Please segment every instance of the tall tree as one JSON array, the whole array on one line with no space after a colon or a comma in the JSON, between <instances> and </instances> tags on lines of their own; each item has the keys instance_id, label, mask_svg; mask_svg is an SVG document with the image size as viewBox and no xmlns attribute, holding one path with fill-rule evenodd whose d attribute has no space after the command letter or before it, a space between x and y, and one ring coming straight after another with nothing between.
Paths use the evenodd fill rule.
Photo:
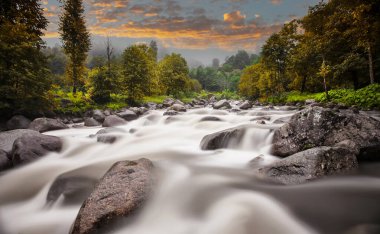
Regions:
<instances>
[{"instance_id":1,"label":"tall tree","mask_svg":"<svg viewBox=\"0 0 380 234\"><path fill-rule=\"evenodd\" d=\"M47 105L41 105L41 102L47 101L46 93L50 86L50 82L46 59L40 50L44 45L43 41L41 37L47 25L47 21L43 14L43 10L39 2L34 0L2 0L0 3L0 112L4 113L11 114L10 110L34 108L35 109Z\"/></svg>"},{"instance_id":2,"label":"tall tree","mask_svg":"<svg viewBox=\"0 0 380 234\"><path fill-rule=\"evenodd\" d=\"M73 89L73 93L76 93L77 89L81 84L81 78L82 78L84 69L83 69L86 58L91 45L90 39L90 35L86 27L84 17L84 9L83 5L82 0L63 0L63 12L60 17L59 28L64 50L68 57L70 62L68 64L67 71L71 80Z\"/></svg>"},{"instance_id":3,"label":"tall tree","mask_svg":"<svg viewBox=\"0 0 380 234\"><path fill-rule=\"evenodd\" d=\"M212 61L212 66L214 69L218 69L220 66L220 62L218 58L214 58Z\"/></svg>"},{"instance_id":4,"label":"tall tree","mask_svg":"<svg viewBox=\"0 0 380 234\"><path fill-rule=\"evenodd\" d=\"M153 40L150 42L149 48L150 47L152 53L155 60L156 62L158 58L158 49L157 42Z\"/></svg>"}]
</instances>

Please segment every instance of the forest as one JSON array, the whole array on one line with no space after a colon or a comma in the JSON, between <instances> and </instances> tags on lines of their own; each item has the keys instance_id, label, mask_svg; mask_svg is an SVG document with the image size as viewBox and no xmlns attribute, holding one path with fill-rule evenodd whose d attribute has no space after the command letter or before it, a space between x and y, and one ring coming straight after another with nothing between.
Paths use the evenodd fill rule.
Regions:
<instances>
[{"instance_id":1,"label":"forest","mask_svg":"<svg viewBox=\"0 0 380 234\"><path fill-rule=\"evenodd\" d=\"M280 31L270 36L263 45L260 54L250 54L244 50L239 50L235 55L228 57L222 64L218 59L214 59L211 66L201 66L190 69L184 57L180 54L172 53L159 58L157 41L128 45L122 53L116 53L109 38L105 39L104 54L89 57L91 46L90 33L85 24L84 8L82 0L70 0L62 1L59 29L62 45L51 48L46 46L43 38L48 22L44 15L40 2L31 0L3 0L0 4L0 112L2 117L7 118L17 112L35 116L48 112L78 112L99 107L116 109L129 105L136 105L149 101L162 101L167 95L185 100L203 96L209 92L220 92L219 97L256 100L263 102L283 103L300 101L311 98L321 101L335 101L370 108L380 108L380 87L379 83L380 69L380 2L372 0L339 0L323 1L309 9L308 14L302 18L293 20L285 24Z\"/></svg>"}]
</instances>

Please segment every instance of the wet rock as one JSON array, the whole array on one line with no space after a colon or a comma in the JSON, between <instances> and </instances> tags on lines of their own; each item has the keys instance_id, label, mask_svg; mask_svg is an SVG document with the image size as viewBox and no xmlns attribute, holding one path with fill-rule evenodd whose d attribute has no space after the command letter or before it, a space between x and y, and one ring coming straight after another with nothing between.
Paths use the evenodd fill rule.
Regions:
<instances>
[{"instance_id":1,"label":"wet rock","mask_svg":"<svg viewBox=\"0 0 380 234\"><path fill-rule=\"evenodd\" d=\"M245 133L246 129L245 127L235 127L237 128L232 128L218 132L204 136L200 144L201 149L204 150L214 150L223 148L227 148L228 146L241 141Z\"/></svg>"},{"instance_id":2,"label":"wet rock","mask_svg":"<svg viewBox=\"0 0 380 234\"><path fill-rule=\"evenodd\" d=\"M128 132L123 129L118 128L114 128L110 127L112 128L106 128L101 130L96 133L97 138L97 142L99 142L111 144L115 142L122 137L123 133L124 134Z\"/></svg>"},{"instance_id":3,"label":"wet rock","mask_svg":"<svg viewBox=\"0 0 380 234\"><path fill-rule=\"evenodd\" d=\"M31 120L21 115L16 115L14 116L6 122L6 126L8 130L21 129L28 129L29 126L31 122Z\"/></svg>"},{"instance_id":4,"label":"wet rock","mask_svg":"<svg viewBox=\"0 0 380 234\"><path fill-rule=\"evenodd\" d=\"M127 124L128 122L122 118L118 116L114 115L109 115L111 116L107 116L104 121L102 125L104 127L111 127L123 125Z\"/></svg>"},{"instance_id":5,"label":"wet rock","mask_svg":"<svg viewBox=\"0 0 380 234\"><path fill-rule=\"evenodd\" d=\"M205 116L207 117L203 117L200 121L200 122L209 121L221 121L221 119L217 117L213 116Z\"/></svg>"},{"instance_id":6,"label":"wet rock","mask_svg":"<svg viewBox=\"0 0 380 234\"><path fill-rule=\"evenodd\" d=\"M83 118L73 118L72 121L74 123L79 123L83 122Z\"/></svg>"},{"instance_id":7,"label":"wet rock","mask_svg":"<svg viewBox=\"0 0 380 234\"><path fill-rule=\"evenodd\" d=\"M310 105L316 103L315 99L307 99L306 101L305 99L305 104L308 105Z\"/></svg>"},{"instance_id":8,"label":"wet rock","mask_svg":"<svg viewBox=\"0 0 380 234\"><path fill-rule=\"evenodd\" d=\"M269 116L259 116L257 117L253 118L249 121L270 121L271 117Z\"/></svg>"},{"instance_id":9,"label":"wet rock","mask_svg":"<svg viewBox=\"0 0 380 234\"><path fill-rule=\"evenodd\" d=\"M134 161L124 161L115 163L103 177L88 198L84 202L72 227L71 234L81 234L96 233L103 228L108 227L122 217L131 217L142 208L143 204L148 198L152 190L154 182L154 177L153 173L154 167L151 161L147 159L141 159Z\"/></svg>"},{"instance_id":10,"label":"wet rock","mask_svg":"<svg viewBox=\"0 0 380 234\"><path fill-rule=\"evenodd\" d=\"M172 110L179 112L186 112L186 107L184 105L178 104L174 104L169 108Z\"/></svg>"},{"instance_id":11,"label":"wet rock","mask_svg":"<svg viewBox=\"0 0 380 234\"><path fill-rule=\"evenodd\" d=\"M175 100L171 98L166 98L163 102L163 104L162 102L163 107L168 107L172 106L175 102Z\"/></svg>"},{"instance_id":12,"label":"wet rock","mask_svg":"<svg viewBox=\"0 0 380 234\"><path fill-rule=\"evenodd\" d=\"M227 100L223 99L224 100L221 100L213 104L213 108L216 109L220 109L224 107L225 108L231 108L231 106L229 102Z\"/></svg>"},{"instance_id":13,"label":"wet rock","mask_svg":"<svg viewBox=\"0 0 380 234\"><path fill-rule=\"evenodd\" d=\"M155 110L157 108L157 104L152 102L148 102L144 104L144 107L148 108L150 110Z\"/></svg>"},{"instance_id":14,"label":"wet rock","mask_svg":"<svg viewBox=\"0 0 380 234\"><path fill-rule=\"evenodd\" d=\"M13 145L15 140L23 136L35 136L37 137L41 134L38 132L33 130L25 129L18 129L16 130L7 131L3 132L0 132L0 149L3 150L9 154L11 153Z\"/></svg>"},{"instance_id":15,"label":"wet rock","mask_svg":"<svg viewBox=\"0 0 380 234\"><path fill-rule=\"evenodd\" d=\"M59 152L62 147L62 143L59 137L40 134L38 135L25 135L15 140L12 149L11 157L13 166L22 165L33 161L45 155L50 152Z\"/></svg>"},{"instance_id":16,"label":"wet rock","mask_svg":"<svg viewBox=\"0 0 380 234\"><path fill-rule=\"evenodd\" d=\"M96 135L106 134L113 133L127 133L127 131L121 128L111 127L107 127L109 128L102 129L97 132Z\"/></svg>"},{"instance_id":17,"label":"wet rock","mask_svg":"<svg viewBox=\"0 0 380 234\"><path fill-rule=\"evenodd\" d=\"M332 146L345 140L352 140L359 148L358 160L380 160L380 121L365 115L352 113L351 111L334 112L334 110L317 107L310 107L292 116L290 122L285 124L274 132L272 154L279 156L285 157L304 150L318 146Z\"/></svg>"},{"instance_id":18,"label":"wet rock","mask_svg":"<svg viewBox=\"0 0 380 234\"><path fill-rule=\"evenodd\" d=\"M101 110L94 110L92 114L92 116L97 122L101 123L105 120L106 116Z\"/></svg>"},{"instance_id":19,"label":"wet rock","mask_svg":"<svg viewBox=\"0 0 380 234\"><path fill-rule=\"evenodd\" d=\"M162 114L165 116L171 116L178 115L178 112L174 110L169 110L165 112Z\"/></svg>"},{"instance_id":20,"label":"wet rock","mask_svg":"<svg viewBox=\"0 0 380 234\"><path fill-rule=\"evenodd\" d=\"M249 101L247 100L245 101L241 104L239 106L240 109L245 110L252 108L252 103Z\"/></svg>"},{"instance_id":21,"label":"wet rock","mask_svg":"<svg viewBox=\"0 0 380 234\"><path fill-rule=\"evenodd\" d=\"M138 118L138 115L134 112L130 110L125 110L125 111L118 113L117 112L117 116L118 116L128 121L132 121Z\"/></svg>"},{"instance_id":22,"label":"wet rock","mask_svg":"<svg viewBox=\"0 0 380 234\"><path fill-rule=\"evenodd\" d=\"M94 187L97 182L94 178L83 177L69 176L64 175L60 176L54 181L49 190L46 199L48 203L53 203L57 201L60 196L63 196L64 204L75 204L83 202L90 194Z\"/></svg>"},{"instance_id":23,"label":"wet rock","mask_svg":"<svg viewBox=\"0 0 380 234\"><path fill-rule=\"evenodd\" d=\"M283 124L289 122L291 118L291 116L287 117L281 117L277 119L274 121L272 122L275 124Z\"/></svg>"},{"instance_id":24,"label":"wet rock","mask_svg":"<svg viewBox=\"0 0 380 234\"><path fill-rule=\"evenodd\" d=\"M355 154L351 150L343 148L322 146L303 151L290 156L265 167L259 169L259 174L284 184L298 184L317 179L325 176L334 175L351 172L357 168L358 166L357 160Z\"/></svg>"},{"instance_id":25,"label":"wet rock","mask_svg":"<svg viewBox=\"0 0 380 234\"><path fill-rule=\"evenodd\" d=\"M262 154L258 156L248 162L248 166L253 169L257 169L262 167L262 165L264 162L264 154L263 156Z\"/></svg>"},{"instance_id":26,"label":"wet rock","mask_svg":"<svg viewBox=\"0 0 380 234\"><path fill-rule=\"evenodd\" d=\"M0 150L0 171L3 171L8 169L12 167L12 163L8 156L6 152L2 150Z\"/></svg>"},{"instance_id":27,"label":"wet rock","mask_svg":"<svg viewBox=\"0 0 380 234\"><path fill-rule=\"evenodd\" d=\"M37 118L30 123L29 128L29 129L41 132L42 133L43 132L55 130L67 129L69 127L61 121L62 120L47 118Z\"/></svg>"},{"instance_id":28,"label":"wet rock","mask_svg":"<svg viewBox=\"0 0 380 234\"><path fill-rule=\"evenodd\" d=\"M132 107L128 110L135 112L134 113L139 116L144 114L149 110L145 107Z\"/></svg>"},{"instance_id":29,"label":"wet rock","mask_svg":"<svg viewBox=\"0 0 380 234\"><path fill-rule=\"evenodd\" d=\"M105 143L107 144L111 144L117 141L120 137L121 136L109 135L98 135L97 138L97 142Z\"/></svg>"},{"instance_id":30,"label":"wet rock","mask_svg":"<svg viewBox=\"0 0 380 234\"><path fill-rule=\"evenodd\" d=\"M96 126L100 126L101 124L93 118L86 118L84 124L84 126L91 127Z\"/></svg>"}]
</instances>

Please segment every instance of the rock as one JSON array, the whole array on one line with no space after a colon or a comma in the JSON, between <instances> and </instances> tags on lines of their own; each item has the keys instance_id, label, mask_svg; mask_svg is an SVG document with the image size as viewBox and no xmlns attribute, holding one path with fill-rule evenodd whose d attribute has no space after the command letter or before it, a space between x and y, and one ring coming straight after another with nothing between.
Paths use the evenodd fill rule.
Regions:
<instances>
[{"instance_id":1,"label":"rock","mask_svg":"<svg viewBox=\"0 0 380 234\"><path fill-rule=\"evenodd\" d=\"M143 107L131 107L129 110L133 111L135 114L140 115L141 115L145 114L148 110L147 108Z\"/></svg>"},{"instance_id":2,"label":"rock","mask_svg":"<svg viewBox=\"0 0 380 234\"><path fill-rule=\"evenodd\" d=\"M244 135L246 130L245 127L235 127L237 128L232 128L218 132L204 136L200 144L201 149L204 150L215 150L217 149L226 148L230 145L234 143L240 142Z\"/></svg>"},{"instance_id":3,"label":"rock","mask_svg":"<svg viewBox=\"0 0 380 234\"><path fill-rule=\"evenodd\" d=\"M127 133L127 131L123 129L119 128L111 127L107 127L109 128L102 129L97 132L96 135L106 134L113 133Z\"/></svg>"},{"instance_id":4,"label":"rock","mask_svg":"<svg viewBox=\"0 0 380 234\"><path fill-rule=\"evenodd\" d=\"M186 112L186 107L184 105L178 104L174 104L169 108L172 110L179 112Z\"/></svg>"},{"instance_id":5,"label":"rock","mask_svg":"<svg viewBox=\"0 0 380 234\"><path fill-rule=\"evenodd\" d=\"M250 121L270 121L271 117L269 116L260 116L250 119Z\"/></svg>"},{"instance_id":6,"label":"rock","mask_svg":"<svg viewBox=\"0 0 380 234\"><path fill-rule=\"evenodd\" d=\"M27 129L19 129L15 130L8 131L2 132L0 132L0 149L5 151L8 155L10 155L15 140L23 136L35 136L37 137L41 134L38 132L33 130Z\"/></svg>"},{"instance_id":7,"label":"rock","mask_svg":"<svg viewBox=\"0 0 380 234\"><path fill-rule=\"evenodd\" d=\"M207 121L221 121L221 119L217 117L213 116L205 116L207 117L203 117L200 121L200 122Z\"/></svg>"},{"instance_id":8,"label":"rock","mask_svg":"<svg viewBox=\"0 0 380 234\"><path fill-rule=\"evenodd\" d=\"M348 149L343 148L322 146L300 152L278 161L268 166L259 169L259 174L284 184L298 184L317 179L326 176L347 173L356 169L358 165L356 157L354 153Z\"/></svg>"},{"instance_id":9,"label":"rock","mask_svg":"<svg viewBox=\"0 0 380 234\"><path fill-rule=\"evenodd\" d=\"M144 107L148 108L150 110L155 110L157 108L157 104L152 102L148 102L144 104Z\"/></svg>"},{"instance_id":10,"label":"rock","mask_svg":"<svg viewBox=\"0 0 380 234\"><path fill-rule=\"evenodd\" d=\"M101 135L97 136L97 142L105 143L107 144L111 144L117 141L120 137L121 136L109 135Z\"/></svg>"},{"instance_id":11,"label":"rock","mask_svg":"<svg viewBox=\"0 0 380 234\"><path fill-rule=\"evenodd\" d=\"M248 166L253 169L257 169L261 168L264 162L264 154L263 156L262 154L258 156L248 162Z\"/></svg>"},{"instance_id":12,"label":"rock","mask_svg":"<svg viewBox=\"0 0 380 234\"><path fill-rule=\"evenodd\" d=\"M0 150L0 172L8 169L12 167L12 163L7 154L4 150Z\"/></svg>"},{"instance_id":13,"label":"rock","mask_svg":"<svg viewBox=\"0 0 380 234\"><path fill-rule=\"evenodd\" d=\"M305 99L305 104L308 105L310 105L316 103L315 99L307 99L306 101Z\"/></svg>"},{"instance_id":14,"label":"rock","mask_svg":"<svg viewBox=\"0 0 380 234\"><path fill-rule=\"evenodd\" d=\"M165 116L171 116L178 115L178 112L174 110L169 110L165 112L162 114Z\"/></svg>"},{"instance_id":15,"label":"rock","mask_svg":"<svg viewBox=\"0 0 380 234\"><path fill-rule=\"evenodd\" d=\"M99 142L111 144L115 142L117 140L122 137L123 133L124 134L128 132L123 129L109 127L111 128L106 128L101 130L96 133L97 138L97 142Z\"/></svg>"},{"instance_id":16,"label":"rock","mask_svg":"<svg viewBox=\"0 0 380 234\"><path fill-rule=\"evenodd\" d=\"M291 116L286 116L288 117L281 117L277 119L274 121L273 120L273 124L283 124L289 122L291 118Z\"/></svg>"},{"instance_id":17,"label":"rock","mask_svg":"<svg viewBox=\"0 0 380 234\"><path fill-rule=\"evenodd\" d=\"M171 98L167 98L163 101L162 105L165 107L169 107L172 106L175 102L175 100Z\"/></svg>"},{"instance_id":18,"label":"rock","mask_svg":"<svg viewBox=\"0 0 380 234\"><path fill-rule=\"evenodd\" d=\"M247 100L245 101L239 105L239 108L243 110L246 110L252 108L252 103L249 101Z\"/></svg>"},{"instance_id":19,"label":"rock","mask_svg":"<svg viewBox=\"0 0 380 234\"><path fill-rule=\"evenodd\" d=\"M28 129L29 126L31 122L29 119L21 115L16 115L11 118L11 119L6 122L6 126L8 130L21 129Z\"/></svg>"},{"instance_id":20,"label":"rock","mask_svg":"<svg viewBox=\"0 0 380 234\"><path fill-rule=\"evenodd\" d=\"M118 116L114 115L109 115L111 116L107 116L104 121L102 125L104 127L111 127L123 125L127 124L128 122L122 118Z\"/></svg>"},{"instance_id":21,"label":"rock","mask_svg":"<svg viewBox=\"0 0 380 234\"><path fill-rule=\"evenodd\" d=\"M347 140L353 141L359 148L360 152L357 156L359 160L380 160L380 121L365 115L352 113L351 111L343 111L338 113L333 110L320 107L310 107L291 117L290 122L285 124L274 132L272 154L283 157L288 156L306 149L318 146L333 146L338 143Z\"/></svg>"},{"instance_id":22,"label":"rock","mask_svg":"<svg viewBox=\"0 0 380 234\"><path fill-rule=\"evenodd\" d=\"M125 120L130 121L134 120L138 118L138 115L134 112L130 110L125 110L125 111L118 113L117 112L117 116L118 116L124 119Z\"/></svg>"},{"instance_id":23,"label":"rock","mask_svg":"<svg viewBox=\"0 0 380 234\"><path fill-rule=\"evenodd\" d=\"M83 118L73 118L72 121L74 123L79 123L83 122Z\"/></svg>"},{"instance_id":24,"label":"rock","mask_svg":"<svg viewBox=\"0 0 380 234\"><path fill-rule=\"evenodd\" d=\"M135 161L123 161L115 163L103 177L88 198L84 201L71 230L70 234L79 234L98 233L102 229L111 225L121 218L130 217L138 212L142 207L152 191L154 183L154 177L153 173L154 167L151 161L147 159L140 159Z\"/></svg>"},{"instance_id":25,"label":"rock","mask_svg":"<svg viewBox=\"0 0 380 234\"><path fill-rule=\"evenodd\" d=\"M61 121L62 120L47 118L37 118L30 123L29 128L29 129L41 132L42 133L43 132L55 130L66 129L69 127Z\"/></svg>"},{"instance_id":26,"label":"rock","mask_svg":"<svg viewBox=\"0 0 380 234\"><path fill-rule=\"evenodd\" d=\"M52 203L57 201L60 196L63 196L64 204L82 203L90 194L92 190L97 182L97 180L90 178L86 177L82 177L62 175L55 179L48 192L46 199L48 203Z\"/></svg>"},{"instance_id":27,"label":"rock","mask_svg":"<svg viewBox=\"0 0 380 234\"><path fill-rule=\"evenodd\" d=\"M220 109L224 107L227 108L231 108L231 106L229 102L227 100L223 99L224 100L221 100L213 104L213 108L216 109Z\"/></svg>"},{"instance_id":28,"label":"rock","mask_svg":"<svg viewBox=\"0 0 380 234\"><path fill-rule=\"evenodd\" d=\"M346 140L342 141L334 145L334 147L346 148L347 149L353 152L354 152L355 155L359 155L360 151L359 147L354 141L350 140Z\"/></svg>"},{"instance_id":29,"label":"rock","mask_svg":"<svg viewBox=\"0 0 380 234\"><path fill-rule=\"evenodd\" d=\"M97 122L101 123L105 120L106 116L101 110L94 110L92 114L92 116Z\"/></svg>"},{"instance_id":30,"label":"rock","mask_svg":"<svg viewBox=\"0 0 380 234\"><path fill-rule=\"evenodd\" d=\"M100 126L101 124L93 118L86 118L84 124L84 126L91 127L96 126Z\"/></svg>"},{"instance_id":31,"label":"rock","mask_svg":"<svg viewBox=\"0 0 380 234\"><path fill-rule=\"evenodd\" d=\"M62 143L59 137L40 134L36 136L30 135L25 135L15 140L13 146L11 155L12 161L13 166L22 165L33 161L45 155L50 152L59 152L62 147Z\"/></svg>"}]
</instances>

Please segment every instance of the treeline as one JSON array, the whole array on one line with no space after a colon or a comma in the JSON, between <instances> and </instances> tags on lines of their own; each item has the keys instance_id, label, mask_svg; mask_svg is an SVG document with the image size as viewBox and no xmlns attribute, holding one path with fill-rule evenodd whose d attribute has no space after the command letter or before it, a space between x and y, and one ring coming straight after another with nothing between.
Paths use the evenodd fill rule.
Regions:
<instances>
[{"instance_id":1,"label":"treeline","mask_svg":"<svg viewBox=\"0 0 380 234\"><path fill-rule=\"evenodd\" d=\"M225 62L221 66L219 59L214 59L212 65L207 67L201 66L194 68L190 70L190 77L199 81L203 89L207 91L211 91L215 92L228 90L229 91L237 91L238 86L240 79L241 74L243 69L249 66L258 62L259 56L255 54L249 54L244 50L239 50L236 55L231 56L226 58Z\"/></svg>"},{"instance_id":2,"label":"treeline","mask_svg":"<svg viewBox=\"0 0 380 234\"><path fill-rule=\"evenodd\" d=\"M260 62L245 69L241 77L239 85L239 91L241 95L255 99L278 95L284 92L297 90L301 92L319 92L330 89L347 88L359 89L367 85L379 82L380 59L378 55L380 51L380 1L370 0L331 0L327 2L322 2L315 6L310 8L308 14L300 20L294 20L284 25L281 31L272 35L263 46Z\"/></svg>"}]
</instances>

